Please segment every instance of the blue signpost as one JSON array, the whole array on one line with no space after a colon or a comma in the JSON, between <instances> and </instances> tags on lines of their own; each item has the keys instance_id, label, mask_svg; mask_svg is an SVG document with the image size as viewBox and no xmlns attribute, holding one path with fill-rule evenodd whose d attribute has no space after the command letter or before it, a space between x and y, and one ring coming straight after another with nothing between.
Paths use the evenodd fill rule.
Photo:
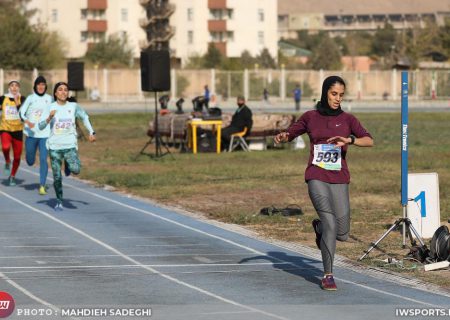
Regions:
<instances>
[{"instance_id":1,"label":"blue signpost","mask_svg":"<svg viewBox=\"0 0 450 320\"><path fill-rule=\"evenodd\" d=\"M407 217L408 193L408 72L403 71L401 75L401 140L401 201L403 214L403 218L406 219ZM403 246L406 247L406 227L403 223Z\"/></svg>"},{"instance_id":2,"label":"blue signpost","mask_svg":"<svg viewBox=\"0 0 450 320\"><path fill-rule=\"evenodd\" d=\"M401 202L402 206L407 206L408 202L408 72L404 71L403 70L401 78L402 79L401 94L401 153Z\"/></svg>"},{"instance_id":3,"label":"blue signpost","mask_svg":"<svg viewBox=\"0 0 450 320\"><path fill-rule=\"evenodd\" d=\"M417 231L416 231L407 215L408 195L408 71L403 71L401 75L401 151L401 201L403 214L403 218L398 219L373 245L358 259L361 260L365 257L392 231L398 228L400 224L402 224L403 230L403 247L406 247L406 234L408 233L412 245L416 245L415 241L412 236L411 231L419 242L422 248L426 251L426 246Z\"/></svg>"}]
</instances>

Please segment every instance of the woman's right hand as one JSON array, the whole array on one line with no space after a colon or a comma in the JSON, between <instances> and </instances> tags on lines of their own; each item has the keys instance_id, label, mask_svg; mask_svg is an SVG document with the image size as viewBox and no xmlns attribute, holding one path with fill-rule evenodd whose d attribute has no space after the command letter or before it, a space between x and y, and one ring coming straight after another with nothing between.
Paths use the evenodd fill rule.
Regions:
<instances>
[{"instance_id":1,"label":"woman's right hand","mask_svg":"<svg viewBox=\"0 0 450 320\"><path fill-rule=\"evenodd\" d=\"M35 126L36 125L28 120L25 121L25 122L28 126L29 128L33 129Z\"/></svg>"},{"instance_id":2,"label":"woman's right hand","mask_svg":"<svg viewBox=\"0 0 450 320\"><path fill-rule=\"evenodd\" d=\"M51 110L53 111L50 111L49 117L48 117L46 122L49 123L50 123L50 122L53 118L55 116L56 110Z\"/></svg>"},{"instance_id":3,"label":"woman's right hand","mask_svg":"<svg viewBox=\"0 0 450 320\"><path fill-rule=\"evenodd\" d=\"M282 143L290 141L289 140L289 133L287 132L282 132L278 134L274 137L274 142L278 144L278 143Z\"/></svg>"}]
</instances>

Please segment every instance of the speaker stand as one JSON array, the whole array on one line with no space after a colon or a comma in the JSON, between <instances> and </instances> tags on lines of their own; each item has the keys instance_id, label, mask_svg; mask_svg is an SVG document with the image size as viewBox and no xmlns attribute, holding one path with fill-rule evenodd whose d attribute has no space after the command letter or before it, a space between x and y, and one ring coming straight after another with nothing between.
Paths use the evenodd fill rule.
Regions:
<instances>
[{"instance_id":1,"label":"speaker stand","mask_svg":"<svg viewBox=\"0 0 450 320\"><path fill-rule=\"evenodd\" d=\"M155 115L154 126L155 130L154 137L151 138L145 145L141 150L139 154L136 156L135 161L141 155L146 155L152 158L153 159L158 159L168 154L170 155L173 160L174 158L172 154L166 144L163 143L160 134L158 124L158 120L159 114L158 116L157 97L157 93L155 90ZM154 138L155 142L155 152L154 154L146 153L144 151L152 142ZM163 153L162 146L166 149Z\"/></svg>"}]
</instances>

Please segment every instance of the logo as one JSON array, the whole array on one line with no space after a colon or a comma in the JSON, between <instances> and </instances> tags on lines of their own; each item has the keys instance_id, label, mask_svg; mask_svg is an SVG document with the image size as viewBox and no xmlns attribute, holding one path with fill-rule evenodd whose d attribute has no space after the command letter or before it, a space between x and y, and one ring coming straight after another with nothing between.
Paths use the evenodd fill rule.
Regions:
<instances>
[{"instance_id":1,"label":"logo","mask_svg":"<svg viewBox=\"0 0 450 320\"><path fill-rule=\"evenodd\" d=\"M341 126L341 124L336 124L336 128L337 127Z\"/></svg>"},{"instance_id":2,"label":"logo","mask_svg":"<svg viewBox=\"0 0 450 320\"><path fill-rule=\"evenodd\" d=\"M13 313L15 307L15 303L13 297L9 294L5 292L0 292L0 318L5 318L9 316Z\"/></svg>"}]
</instances>

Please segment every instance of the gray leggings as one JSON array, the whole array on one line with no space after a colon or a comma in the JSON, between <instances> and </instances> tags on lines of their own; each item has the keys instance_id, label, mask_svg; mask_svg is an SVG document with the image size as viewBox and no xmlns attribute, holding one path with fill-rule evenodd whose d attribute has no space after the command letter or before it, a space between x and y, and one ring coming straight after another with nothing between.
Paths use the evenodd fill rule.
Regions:
<instances>
[{"instance_id":1,"label":"gray leggings","mask_svg":"<svg viewBox=\"0 0 450 320\"><path fill-rule=\"evenodd\" d=\"M350 228L350 217L349 194L348 184L333 184L327 183L317 180L310 180L308 183L308 190L311 201L318 214L321 221L319 226L319 230L322 236L320 244L324 269L324 273L333 273L333 263L336 247L336 240L345 241L348 239Z\"/></svg>"}]
</instances>

